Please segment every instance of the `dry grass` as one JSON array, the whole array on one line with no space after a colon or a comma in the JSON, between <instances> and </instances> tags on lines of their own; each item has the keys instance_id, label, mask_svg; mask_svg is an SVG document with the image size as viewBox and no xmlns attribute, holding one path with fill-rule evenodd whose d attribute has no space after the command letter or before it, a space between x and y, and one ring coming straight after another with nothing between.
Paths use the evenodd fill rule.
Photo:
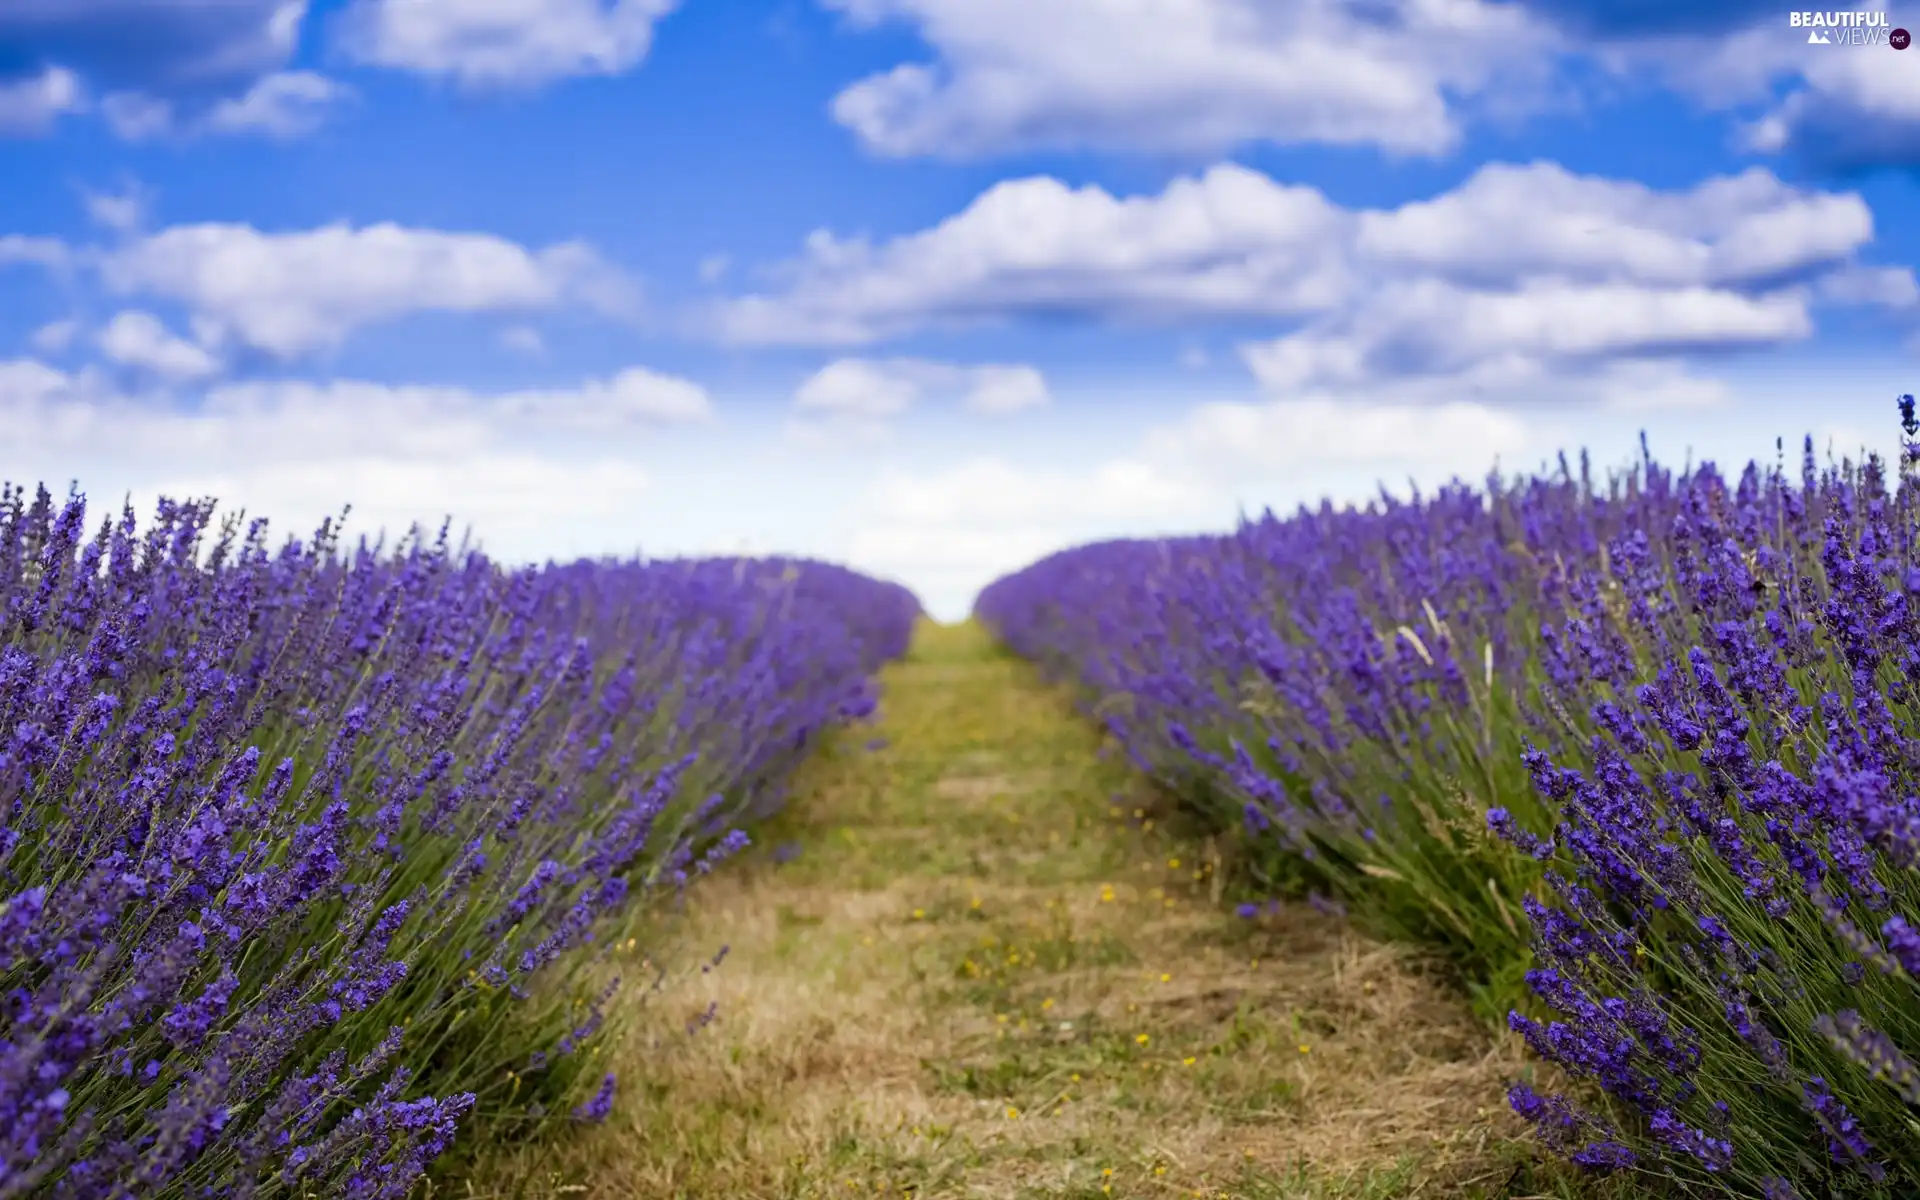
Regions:
<instances>
[{"instance_id":1,"label":"dry grass","mask_svg":"<svg viewBox=\"0 0 1920 1200\"><path fill-rule=\"evenodd\" d=\"M1356 940L1340 923L1298 906L1251 922L1234 916L1210 852L1156 823L1150 799L1057 694L993 651L977 628L926 628L911 659L886 675L885 749L865 750L871 730L847 733L810 766L789 807L752 858L701 884L683 932L705 947L730 946L723 965L663 994L669 1017L691 1016L717 1002L718 1019L692 1035L656 1020L617 1055L625 1094L612 1122L561 1142L493 1153L469 1180L442 1180L441 1192L492 1196L777 1197L877 1194L959 1197L1234 1196L1259 1197L1522 1196L1565 1188L1555 1172L1535 1164L1503 1102L1503 1083L1530 1068L1397 950ZM782 866L769 851L784 841L803 851Z\"/></svg>"}]
</instances>

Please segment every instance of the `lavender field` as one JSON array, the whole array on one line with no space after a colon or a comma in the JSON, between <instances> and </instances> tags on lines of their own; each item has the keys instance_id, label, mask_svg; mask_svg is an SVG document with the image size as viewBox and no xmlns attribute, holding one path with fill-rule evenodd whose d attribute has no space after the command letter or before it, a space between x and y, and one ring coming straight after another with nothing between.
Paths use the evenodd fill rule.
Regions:
<instances>
[{"instance_id":1,"label":"lavender field","mask_svg":"<svg viewBox=\"0 0 1920 1200\"><path fill-rule=\"evenodd\" d=\"M89 530L86 502L9 489L0 501L0 871L0 1196L406 1196L455 1138L534 1137L546 1126L602 1120L619 1097L620 1080L594 1063L607 1025L628 1019L650 980L611 978L603 963L634 923L750 841L753 823L780 804L787 775L824 731L872 710L871 671L902 651L919 606L904 590L818 563L772 559L591 563L514 570L417 534L394 546L342 544L334 527L273 547L263 522L215 524L211 504L165 502L143 527L130 508Z\"/></svg>"},{"instance_id":2,"label":"lavender field","mask_svg":"<svg viewBox=\"0 0 1920 1200\"><path fill-rule=\"evenodd\" d=\"M1828 12L1728 0L0 0L0 1200L1920 1200L1920 407L1920 0Z\"/></svg>"},{"instance_id":3,"label":"lavender field","mask_svg":"<svg viewBox=\"0 0 1920 1200\"><path fill-rule=\"evenodd\" d=\"M91 520L82 496L0 495L0 796L0 1197L540 1195L563 1167L588 1195L820 1195L846 1188L912 1195L1028 1194L1036 1164L1067 1156L1051 1194L1276 1196L1505 1195L1535 1175L1556 1194L1898 1197L1920 1190L1920 996L1920 700L1920 448L1896 463L1800 460L1673 471L1650 458L1599 475L1588 465L1250 521L1222 535L1096 543L1052 555L983 591L972 632L934 629L907 590L820 562L776 558L592 561L513 569L424 533L348 547L337 524L286 542L198 500ZM675 971L711 980L737 940L749 960L671 1039L655 1000ZM1267 1128L1268 1153L1301 1164L1330 1143L1369 1165L1361 1189L1226 1152ZM1411 1148L1486 1122L1494 1071L1519 1138L1420 1161ZM1078 698L1078 720L1017 673L1011 651ZM881 674L900 691L881 738L850 728L879 715ZM892 1088L899 1128L875 1121L869 1093ZM676 947L665 919L710 914Z\"/></svg>"},{"instance_id":4,"label":"lavender field","mask_svg":"<svg viewBox=\"0 0 1920 1200\"><path fill-rule=\"evenodd\" d=\"M1400 500L1247 521L1231 535L1097 544L1060 553L988 588L976 611L1008 644L1081 687L1089 713L1210 827L1231 832L1245 862L1270 888L1347 910L1363 929L1422 946L1452 965L1457 982L1574 1082L1566 1096L1515 1083L1507 1098L1545 1144L1587 1172L1692 1194L1785 1197L1914 1195L1920 1188L1920 1067L1920 886L1920 496L1913 397L1899 399L1908 448L1898 464L1817 461L1809 439L1799 463L1753 464L1731 477L1707 463L1678 472L1648 459L1598 479L1587 465Z\"/></svg>"}]
</instances>

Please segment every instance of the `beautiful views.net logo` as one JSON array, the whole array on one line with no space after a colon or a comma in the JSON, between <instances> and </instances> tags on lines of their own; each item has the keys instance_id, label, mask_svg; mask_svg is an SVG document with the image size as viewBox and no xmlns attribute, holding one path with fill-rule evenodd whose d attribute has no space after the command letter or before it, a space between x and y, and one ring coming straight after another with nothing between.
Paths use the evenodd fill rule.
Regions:
<instances>
[{"instance_id":1,"label":"beautiful views.net logo","mask_svg":"<svg viewBox=\"0 0 1920 1200\"><path fill-rule=\"evenodd\" d=\"M1911 43L1910 33L1904 28L1891 28L1886 13L1851 11L1795 11L1790 13L1790 25L1795 28L1809 28L1807 42L1811 44L1890 46L1897 50L1905 50Z\"/></svg>"}]
</instances>

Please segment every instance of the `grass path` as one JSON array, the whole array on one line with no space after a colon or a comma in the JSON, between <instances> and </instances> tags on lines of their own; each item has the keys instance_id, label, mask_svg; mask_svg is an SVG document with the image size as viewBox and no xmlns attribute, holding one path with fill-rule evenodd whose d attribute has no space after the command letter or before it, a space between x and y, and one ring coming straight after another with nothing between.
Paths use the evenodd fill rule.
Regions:
<instances>
[{"instance_id":1,"label":"grass path","mask_svg":"<svg viewBox=\"0 0 1920 1200\"><path fill-rule=\"evenodd\" d=\"M1251 921L1235 916L1207 847L1168 831L1120 756L1100 757L1098 735L1024 665L1000 654L977 626L923 626L909 659L886 672L881 727L845 732L805 769L790 804L753 851L695 890L685 932L697 945L730 947L721 965L662 995L674 1034L636 1039L621 1054L622 1104L608 1125L497 1159L468 1188L474 1195L743 1198L878 1195L937 1197L1247 1197L1524 1196L1534 1187L1501 1092L1518 1064L1447 992L1416 974L1394 950L1367 944L1304 905ZM718 1005L713 1023L681 1036L678 1019Z\"/></svg>"}]
</instances>

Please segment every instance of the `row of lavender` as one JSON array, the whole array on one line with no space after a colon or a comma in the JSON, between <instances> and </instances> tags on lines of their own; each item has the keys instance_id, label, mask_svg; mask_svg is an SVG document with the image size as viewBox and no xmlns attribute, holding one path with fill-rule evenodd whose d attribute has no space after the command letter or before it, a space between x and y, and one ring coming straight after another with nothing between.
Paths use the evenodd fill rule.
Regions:
<instances>
[{"instance_id":1,"label":"row of lavender","mask_svg":"<svg viewBox=\"0 0 1920 1200\"><path fill-rule=\"evenodd\" d=\"M271 550L264 523L215 522L212 504L164 502L143 531L130 508L88 537L84 504L8 489L0 508L0 1197L403 1196L461 1128L604 1117L616 1082L594 1065L621 946L650 907L746 841L742 825L779 803L781 783L821 730L872 710L871 672L904 650L919 605L906 591L818 563L781 560L706 560L505 568L446 538L347 548L334 525Z\"/></svg>"},{"instance_id":2,"label":"row of lavender","mask_svg":"<svg viewBox=\"0 0 1920 1200\"><path fill-rule=\"evenodd\" d=\"M1514 1086L1510 1099L1550 1145L1586 1168L1747 1197L1920 1195L1920 990L1920 488L1910 448L1895 481L1878 461L1817 465L1809 442L1797 477L1784 463L1726 478L1710 465L1673 473L1649 458L1598 483L1586 467L1398 500L1247 522L1230 536L1102 543L1058 554L988 588L976 614L1016 651L1084 684L1094 711L1138 763L1238 838L1271 885L1323 889L1376 932L1415 940L1447 956L1538 1053L1583 1082L1584 1101ZM1908 438L1920 432L1907 397L1901 398Z\"/></svg>"}]
</instances>

